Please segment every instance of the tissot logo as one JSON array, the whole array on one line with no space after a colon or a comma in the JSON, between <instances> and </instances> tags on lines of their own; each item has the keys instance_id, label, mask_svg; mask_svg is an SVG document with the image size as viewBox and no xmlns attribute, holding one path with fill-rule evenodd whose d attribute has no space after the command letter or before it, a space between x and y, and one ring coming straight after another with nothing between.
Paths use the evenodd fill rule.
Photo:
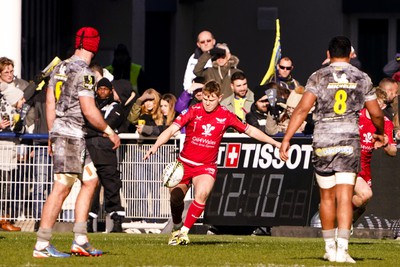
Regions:
<instances>
[{"instance_id":1,"label":"tissot logo","mask_svg":"<svg viewBox=\"0 0 400 267\"><path fill-rule=\"evenodd\" d=\"M289 161L282 161L279 157L279 150L270 144L250 143L222 143L219 148L217 160L217 164L219 167L230 168L257 168L266 169L271 167L275 169L283 169L281 168L295 169L300 166L304 169L310 168L312 151L311 145L307 144L294 144L290 147L289 154Z\"/></svg>"},{"instance_id":2,"label":"tissot logo","mask_svg":"<svg viewBox=\"0 0 400 267\"><path fill-rule=\"evenodd\" d=\"M231 144L227 144L227 151L225 155L225 167L230 168L237 168L239 164L240 153L241 149L241 144L239 143L229 143Z\"/></svg>"}]
</instances>

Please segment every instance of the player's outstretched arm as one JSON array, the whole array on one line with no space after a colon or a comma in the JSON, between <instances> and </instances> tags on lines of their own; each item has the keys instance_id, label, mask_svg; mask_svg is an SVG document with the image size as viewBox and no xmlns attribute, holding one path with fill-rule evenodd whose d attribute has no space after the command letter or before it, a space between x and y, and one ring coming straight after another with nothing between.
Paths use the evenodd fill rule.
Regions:
<instances>
[{"instance_id":1,"label":"player's outstretched arm","mask_svg":"<svg viewBox=\"0 0 400 267\"><path fill-rule=\"evenodd\" d=\"M156 153L159 147L167 142L176 132L180 130L179 126L175 125L176 124L172 124L160 134L155 143L146 153L143 159L143 160L147 160L151 155Z\"/></svg>"},{"instance_id":2,"label":"player's outstretched arm","mask_svg":"<svg viewBox=\"0 0 400 267\"><path fill-rule=\"evenodd\" d=\"M280 147L281 143L275 140L267 135L257 128L251 125L247 125L249 126L245 133L249 136L253 138L262 142L271 144L278 148Z\"/></svg>"}]
</instances>

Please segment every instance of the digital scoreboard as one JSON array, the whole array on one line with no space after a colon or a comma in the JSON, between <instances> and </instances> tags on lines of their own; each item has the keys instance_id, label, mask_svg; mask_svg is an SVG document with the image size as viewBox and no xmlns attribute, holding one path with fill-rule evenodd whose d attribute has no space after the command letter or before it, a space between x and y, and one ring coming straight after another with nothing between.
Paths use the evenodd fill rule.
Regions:
<instances>
[{"instance_id":1,"label":"digital scoreboard","mask_svg":"<svg viewBox=\"0 0 400 267\"><path fill-rule=\"evenodd\" d=\"M314 174L311 161L312 150L310 137L296 137L291 140L290 159L285 162L280 160L278 149L269 144L261 143L244 135L235 134L239 137L224 137L219 149L218 160L218 175L212 192L208 199L204 215L204 223L211 225L232 226L268 226L289 225L304 226L309 225L310 219L317 209L319 201L318 188L314 181Z\"/></svg>"}]
</instances>

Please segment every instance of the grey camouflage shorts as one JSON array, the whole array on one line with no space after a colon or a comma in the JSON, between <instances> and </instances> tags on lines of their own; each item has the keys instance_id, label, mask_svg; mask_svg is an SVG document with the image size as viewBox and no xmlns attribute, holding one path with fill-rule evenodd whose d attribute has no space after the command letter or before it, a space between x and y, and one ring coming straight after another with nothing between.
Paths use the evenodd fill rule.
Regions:
<instances>
[{"instance_id":1,"label":"grey camouflage shorts","mask_svg":"<svg viewBox=\"0 0 400 267\"><path fill-rule=\"evenodd\" d=\"M53 158L53 165L54 173L71 173L82 174L83 170L83 166L91 161L89 154L86 149L86 144L84 138L78 138L62 136L51 136L50 140L52 144Z\"/></svg>"}]
</instances>

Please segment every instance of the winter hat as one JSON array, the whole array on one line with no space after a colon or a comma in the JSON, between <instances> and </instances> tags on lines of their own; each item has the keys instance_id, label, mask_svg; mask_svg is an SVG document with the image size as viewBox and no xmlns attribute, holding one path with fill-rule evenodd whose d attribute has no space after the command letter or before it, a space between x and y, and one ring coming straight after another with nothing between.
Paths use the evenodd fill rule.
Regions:
<instances>
[{"instance_id":1,"label":"winter hat","mask_svg":"<svg viewBox=\"0 0 400 267\"><path fill-rule=\"evenodd\" d=\"M114 89L118 95L120 99L122 104L126 106L127 105L128 105L137 93L138 92L134 90L130 81L123 79L119 79L121 80L113 80L112 82Z\"/></svg>"},{"instance_id":2,"label":"winter hat","mask_svg":"<svg viewBox=\"0 0 400 267\"><path fill-rule=\"evenodd\" d=\"M24 94L23 91L11 84L1 83L0 89L1 93L6 101L11 105L14 106L19 100L23 98Z\"/></svg>"},{"instance_id":3,"label":"winter hat","mask_svg":"<svg viewBox=\"0 0 400 267\"><path fill-rule=\"evenodd\" d=\"M114 89L113 88L113 87L110 81L106 78L104 78L100 79L97 83L97 89L103 86L108 88L110 90Z\"/></svg>"},{"instance_id":4,"label":"winter hat","mask_svg":"<svg viewBox=\"0 0 400 267\"><path fill-rule=\"evenodd\" d=\"M297 106L301 99L305 90L306 89L302 86L298 86L291 92L286 102L286 105L290 107L294 108Z\"/></svg>"},{"instance_id":5,"label":"winter hat","mask_svg":"<svg viewBox=\"0 0 400 267\"><path fill-rule=\"evenodd\" d=\"M83 27L77 31L75 39L75 49L79 49L83 48L95 54L97 53L99 45L100 39L99 33L98 32L95 28L89 27Z\"/></svg>"},{"instance_id":6,"label":"winter hat","mask_svg":"<svg viewBox=\"0 0 400 267\"><path fill-rule=\"evenodd\" d=\"M253 91L254 95L254 102L256 102L261 98L266 95L265 91L268 89L270 89L265 85L258 85L260 86L256 86Z\"/></svg>"}]
</instances>

